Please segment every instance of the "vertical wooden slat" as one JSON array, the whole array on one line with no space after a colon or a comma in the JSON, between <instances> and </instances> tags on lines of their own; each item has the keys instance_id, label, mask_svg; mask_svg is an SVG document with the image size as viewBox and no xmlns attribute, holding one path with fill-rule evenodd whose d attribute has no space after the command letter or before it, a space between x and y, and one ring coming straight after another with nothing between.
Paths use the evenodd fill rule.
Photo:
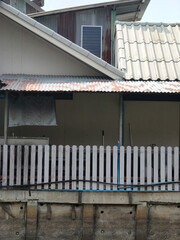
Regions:
<instances>
[{"instance_id":1,"label":"vertical wooden slat","mask_svg":"<svg viewBox=\"0 0 180 240\"><path fill-rule=\"evenodd\" d=\"M63 147L61 144L58 148L58 181L62 181L63 179ZM58 189L63 189L63 185L62 183L58 183Z\"/></svg>"},{"instance_id":2,"label":"vertical wooden slat","mask_svg":"<svg viewBox=\"0 0 180 240\"><path fill-rule=\"evenodd\" d=\"M44 162L44 183L48 183L49 181L49 145L45 145L45 151L44 155L45 153ZM49 184L45 184L44 187L44 189L49 189Z\"/></svg>"},{"instance_id":3,"label":"vertical wooden slat","mask_svg":"<svg viewBox=\"0 0 180 240\"><path fill-rule=\"evenodd\" d=\"M36 157L36 147L37 146L33 145L31 147L31 157L30 172L30 184L35 184L35 171ZM31 188L34 189L34 187Z\"/></svg>"},{"instance_id":4,"label":"vertical wooden slat","mask_svg":"<svg viewBox=\"0 0 180 240\"><path fill-rule=\"evenodd\" d=\"M161 182L165 182L165 147L162 146L160 149L160 153L161 165L160 167L161 171L161 178L160 176ZM161 185L161 190L164 191L165 189L165 185Z\"/></svg>"},{"instance_id":5,"label":"vertical wooden slat","mask_svg":"<svg viewBox=\"0 0 180 240\"><path fill-rule=\"evenodd\" d=\"M67 191L70 187L70 182L69 184L70 176L70 146L66 145L68 146L65 146L65 181L67 181L65 184L65 188Z\"/></svg>"},{"instance_id":6,"label":"vertical wooden slat","mask_svg":"<svg viewBox=\"0 0 180 240\"><path fill-rule=\"evenodd\" d=\"M86 146L86 175L85 179L88 181L90 181L90 146ZM86 190L90 190L90 182L86 182L85 184L85 188Z\"/></svg>"},{"instance_id":7,"label":"vertical wooden slat","mask_svg":"<svg viewBox=\"0 0 180 240\"><path fill-rule=\"evenodd\" d=\"M133 148L133 185L137 185L138 183L138 148L139 147L135 146ZM138 188L136 187L131 190L138 190Z\"/></svg>"},{"instance_id":8,"label":"vertical wooden slat","mask_svg":"<svg viewBox=\"0 0 180 240\"><path fill-rule=\"evenodd\" d=\"M107 183L111 183L111 148L112 147L108 146L106 148L106 181ZM111 190L111 186L110 184L106 184L106 190Z\"/></svg>"},{"instance_id":9,"label":"vertical wooden slat","mask_svg":"<svg viewBox=\"0 0 180 240\"><path fill-rule=\"evenodd\" d=\"M84 169L84 165L83 167L84 163L84 148L83 146L79 146L79 180L84 180L84 175L83 177ZM79 190L83 190L83 184L84 186L83 181L80 181L78 185L79 185Z\"/></svg>"},{"instance_id":10,"label":"vertical wooden slat","mask_svg":"<svg viewBox=\"0 0 180 240\"><path fill-rule=\"evenodd\" d=\"M126 167L126 183L127 185L131 185L131 148L132 150L131 146L128 146L127 148L127 152ZM133 190L131 188L127 188L127 190Z\"/></svg>"},{"instance_id":11,"label":"vertical wooden slat","mask_svg":"<svg viewBox=\"0 0 180 240\"><path fill-rule=\"evenodd\" d=\"M172 182L172 147L168 147L167 150L167 178L168 182ZM172 184L168 184L168 190L171 191L172 191Z\"/></svg>"},{"instance_id":12,"label":"vertical wooden slat","mask_svg":"<svg viewBox=\"0 0 180 240\"><path fill-rule=\"evenodd\" d=\"M72 146L72 180L77 180L77 146ZM76 190L77 185L76 181L72 181L72 189L75 190Z\"/></svg>"},{"instance_id":13,"label":"vertical wooden slat","mask_svg":"<svg viewBox=\"0 0 180 240\"><path fill-rule=\"evenodd\" d=\"M93 151L92 156L93 154L92 158L93 156L93 165L92 170L93 168L92 179L93 181L97 181L97 146L93 146ZM93 183L92 185L92 189L95 190L97 190L97 183Z\"/></svg>"},{"instance_id":14,"label":"vertical wooden slat","mask_svg":"<svg viewBox=\"0 0 180 240\"><path fill-rule=\"evenodd\" d=\"M118 166L117 162L118 158L118 153L117 155L118 148L119 147L115 146L113 148L113 184L117 184L118 180L117 182L118 176ZM117 185L113 185L113 190L117 190Z\"/></svg>"},{"instance_id":15,"label":"vertical wooden slat","mask_svg":"<svg viewBox=\"0 0 180 240\"><path fill-rule=\"evenodd\" d=\"M144 147L140 147L140 184L143 185L145 184L145 149ZM145 189L144 187L140 187L140 190L145 190Z\"/></svg>"},{"instance_id":16,"label":"vertical wooden slat","mask_svg":"<svg viewBox=\"0 0 180 240\"><path fill-rule=\"evenodd\" d=\"M158 183L159 181L159 151L158 147L154 147L154 183ZM157 191L158 191L159 187L160 186L154 186L154 190Z\"/></svg>"},{"instance_id":17,"label":"vertical wooden slat","mask_svg":"<svg viewBox=\"0 0 180 240\"><path fill-rule=\"evenodd\" d=\"M37 171L37 182L38 184L42 183L42 159L43 155L42 152L43 148L40 144L38 147L38 156ZM35 180L34 170L33 172L32 170L31 182L33 183ZM31 159L31 163L33 167L34 169L35 167L35 159L33 162L33 159ZM38 185L37 188L38 189L42 189L42 185ZM33 156L34 154L34 149L31 149L31 156L33 152Z\"/></svg>"},{"instance_id":18,"label":"vertical wooden slat","mask_svg":"<svg viewBox=\"0 0 180 240\"><path fill-rule=\"evenodd\" d=\"M120 149L120 162L119 166L120 170L119 168L120 178L120 185L124 185L124 176L125 168L124 170L125 164L124 165L125 158L124 154L125 156L125 150L124 146L121 146ZM122 190L124 190L123 188Z\"/></svg>"},{"instance_id":19,"label":"vertical wooden slat","mask_svg":"<svg viewBox=\"0 0 180 240\"><path fill-rule=\"evenodd\" d=\"M21 174L22 160L22 147L23 146L19 145L17 147L17 162L16 177L16 185L21 185Z\"/></svg>"},{"instance_id":20,"label":"vertical wooden slat","mask_svg":"<svg viewBox=\"0 0 180 240\"><path fill-rule=\"evenodd\" d=\"M27 185L28 183L28 174L29 160L29 146L25 145L27 146L24 146L24 161L23 176L23 185Z\"/></svg>"},{"instance_id":21,"label":"vertical wooden slat","mask_svg":"<svg viewBox=\"0 0 180 240\"><path fill-rule=\"evenodd\" d=\"M152 184L152 149L151 147L147 147L147 184ZM150 191L152 190L152 186L150 186L146 189Z\"/></svg>"},{"instance_id":22,"label":"vertical wooden slat","mask_svg":"<svg viewBox=\"0 0 180 240\"><path fill-rule=\"evenodd\" d=\"M99 151L99 182L105 182L104 181L104 146L100 146ZM99 186L99 190L104 190L104 184L102 184L100 183Z\"/></svg>"},{"instance_id":23,"label":"vertical wooden slat","mask_svg":"<svg viewBox=\"0 0 180 240\"><path fill-rule=\"evenodd\" d=\"M14 169L15 165L14 167L15 161L14 162L15 158L15 149L14 145L11 145L10 148L10 174L9 172L10 177L9 181L9 185L12 186L14 185Z\"/></svg>"},{"instance_id":24,"label":"vertical wooden slat","mask_svg":"<svg viewBox=\"0 0 180 240\"><path fill-rule=\"evenodd\" d=\"M51 182L55 182L56 180L56 147L54 144L51 148ZM52 184L51 185L51 189L55 189L56 188L56 184L54 183Z\"/></svg>"},{"instance_id":25,"label":"vertical wooden slat","mask_svg":"<svg viewBox=\"0 0 180 240\"><path fill-rule=\"evenodd\" d=\"M8 147L7 145L3 145L3 162L2 177L2 186L6 186L7 184L7 174L8 160Z\"/></svg>"},{"instance_id":26,"label":"vertical wooden slat","mask_svg":"<svg viewBox=\"0 0 180 240\"><path fill-rule=\"evenodd\" d=\"M174 181L179 181L179 171L180 173L179 164L179 147L175 147L174 150ZM179 191L179 183L176 183L174 187L175 192L176 191Z\"/></svg>"}]
</instances>

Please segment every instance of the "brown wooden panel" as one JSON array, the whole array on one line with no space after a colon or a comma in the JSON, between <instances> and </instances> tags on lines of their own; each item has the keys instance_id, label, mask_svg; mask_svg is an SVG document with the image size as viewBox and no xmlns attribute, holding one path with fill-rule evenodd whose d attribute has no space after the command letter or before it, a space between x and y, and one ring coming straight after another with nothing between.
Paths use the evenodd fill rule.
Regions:
<instances>
[{"instance_id":1,"label":"brown wooden panel","mask_svg":"<svg viewBox=\"0 0 180 240\"><path fill-rule=\"evenodd\" d=\"M73 42L75 42L75 16L74 12L68 12L66 13L60 14L58 18L58 33L68 39Z\"/></svg>"}]
</instances>

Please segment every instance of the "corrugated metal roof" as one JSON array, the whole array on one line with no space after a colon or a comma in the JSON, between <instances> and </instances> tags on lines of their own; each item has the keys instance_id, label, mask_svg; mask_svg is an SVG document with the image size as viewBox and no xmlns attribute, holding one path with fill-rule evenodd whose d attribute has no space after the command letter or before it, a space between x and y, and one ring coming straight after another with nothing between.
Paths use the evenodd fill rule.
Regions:
<instances>
[{"instance_id":1,"label":"corrugated metal roof","mask_svg":"<svg viewBox=\"0 0 180 240\"><path fill-rule=\"evenodd\" d=\"M134 23L122 22L116 21L116 37L118 50L117 53L118 65L118 69L124 70L125 74L125 79L130 80L128 79L140 80L138 79L147 80L180 80L180 24L150 23Z\"/></svg>"},{"instance_id":2,"label":"corrugated metal roof","mask_svg":"<svg viewBox=\"0 0 180 240\"><path fill-rule=\"evenodd\" d=\"M163 81L131 81L115 80L111 80L107 78L89 77L79 77L57 76L43 76L21 75L4 75L0 76L1 84L6 85L1 87L0 91L6 91L4 90L13 91L23 91L55 92L69 91L74 92L116 92L149 93L180 93L180 82L178 81L171 82Z\"/></svg>"}]
</instances>

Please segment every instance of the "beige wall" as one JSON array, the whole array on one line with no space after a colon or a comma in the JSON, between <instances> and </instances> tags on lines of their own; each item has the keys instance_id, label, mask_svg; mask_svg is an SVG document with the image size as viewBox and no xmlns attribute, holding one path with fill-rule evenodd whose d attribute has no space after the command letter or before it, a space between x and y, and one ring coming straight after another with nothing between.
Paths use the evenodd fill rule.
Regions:
<instances>
[{"instance_id":1,"label":"beige wall","mask_svg":"<svg viewBox=\"0 0 180 240\"><path fill-rule=\"evenodd\" d=\"M124 105L124 110L125 114L124 116L125 130L124 128L125 134L125 145L130 145L129 128L130 123L132 133L133 145L141 145L146 146L154 144L158 146L179 146L179 102L160 102L126 101Z\"/></svg>"},{"instance_id":2,"label":"beige wall","mask_svg":"<svg viewBox=\"0 0 180 240\"><path fill-rule=\"evenodd\" d=\"M57 75L92 76L102 76L103 74L91 68L85 64L59 49L27 30L21 26L15 23L1 14L0 15L0 74L10 73L11 74L38 74Z\"/></svg>"}]
</instances>

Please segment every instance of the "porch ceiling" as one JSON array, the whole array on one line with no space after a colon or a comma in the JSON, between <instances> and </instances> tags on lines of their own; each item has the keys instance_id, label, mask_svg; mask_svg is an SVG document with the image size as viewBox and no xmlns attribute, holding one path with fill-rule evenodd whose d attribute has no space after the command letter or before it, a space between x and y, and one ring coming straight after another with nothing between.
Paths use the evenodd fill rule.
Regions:
<instances>
[{"instance_id":1,"label":"porch ceiling","mask_svg":"<svg viewBox=\"0 0 180 240\"><path fill-rule=\"evenodd\" d=\"M29 91L39 92L114 92L151 93L180 93L180 82L178 81L134 81L116 80L112 80L108 78L90 77L57 76L19 75L2 75L0 78L0 91L24 91L31 92Z\"/></svg>"}]
</instances>

